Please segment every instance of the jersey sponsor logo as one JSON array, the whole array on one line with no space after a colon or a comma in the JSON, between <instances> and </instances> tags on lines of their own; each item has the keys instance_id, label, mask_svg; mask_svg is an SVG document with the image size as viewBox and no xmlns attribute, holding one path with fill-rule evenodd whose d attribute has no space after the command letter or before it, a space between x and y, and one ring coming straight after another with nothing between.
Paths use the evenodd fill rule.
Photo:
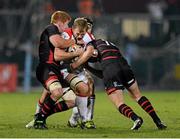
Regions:
<instances>
[{"instance_id":1,"label":"jersey sponsor logo","mask_svg":"<svg viewBox=\"0 0 180 139\"><path fill-rule=\"evenodd\" d=\"M116 82L113 82L114 87L122 87L124 85L117 83L119 82L114 81Z\"/></svg>"}]
</instances>

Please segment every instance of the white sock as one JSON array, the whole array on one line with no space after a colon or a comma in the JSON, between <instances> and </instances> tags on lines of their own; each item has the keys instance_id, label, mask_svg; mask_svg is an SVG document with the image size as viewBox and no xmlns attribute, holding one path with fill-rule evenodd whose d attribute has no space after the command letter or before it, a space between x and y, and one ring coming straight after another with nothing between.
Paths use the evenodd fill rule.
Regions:
<instances>
[{"instance_id":1,"label":"white sock","mask_svg":"<svg viewBox=\"0 0 180 139\"><path fill-rule=\"evenodd\" d=\"M95 97L90 97L89 100L89 104L87 114L87 119L88 121L93 119L94 111L94 109Z\"/></svg>"},{"instance_id":2,"label":"white sock","mask_svg":"<svg viewBox=\"0 0 180 139\"><path fill-rule=\"evenodd\" d=\"M82 122L83 122L87 121L87 117L86 119L87 113L87 98L89 97L84 97L76 96L76 105L78 109Z\"/></svg>"},{"instance_id":3,"label":"white sock","mask_svg":"<svg viewBox=\"0 0 180 139\"><path fill-rule=\"evenodd\" d=\"M72 114L69 120L71 124L75 124L73 125L77 124L77 122L80 117L78 110L77 106L76 108L75 106L72 111Z\"/></svg>"}]
</instances>

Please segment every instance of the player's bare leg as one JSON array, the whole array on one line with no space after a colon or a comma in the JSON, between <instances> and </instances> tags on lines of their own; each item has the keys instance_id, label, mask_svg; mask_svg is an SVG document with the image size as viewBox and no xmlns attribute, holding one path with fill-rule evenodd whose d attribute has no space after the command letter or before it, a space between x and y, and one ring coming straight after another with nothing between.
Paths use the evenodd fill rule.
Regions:
<instances>
[{"instance_id":1,"label":"player's bare leg","mask_svg":"<svg viewBox=\"0 0 180 139\"><path fill-rule=\"evenodd\" d=\"M75 100L76 96L74 92L68 87L67 88L63 88L63 94L62 99L64 100L56 102L54 109L49 113L48 117L49 116L53 114L58 112L62 112L74 107L75 107ZM40 111L42 106L45 99L49 94L46 95L46 97L45 97L45 93L49 93L48 92L45 88L41 98L40 99L40 100L42 104L40 108L39 106L39 111L35 111L38 113L35 114L35 118L36 116ZM34 119L26 125L26 128L33 128L34 126L34 122L35 120ZM43 98L44 96L44 100Z\"/></svg>"},{"instance_id":2,"label":"player's bare leg","mask_svg":"<svg viewBox=\"0 0 180 139\"><path fill-rule=\"evenodd\" d=\"M134 124L132 128L130 129L133 130L138 130L141 126L143 122L142 118L140 117L136 114L134 112L131 108L124 103L123 95L123 91L121 90L116 90L110 93L109 94L108 96L111 101L116 107L122 115L131 119L134 121Z\"/></svg>"},{"instance_id":3,"label":"player's bare leg","mask_svg":"<svg viewBox=\"0 0 180 139\"><path fill-rule=\"evenodd\" d=\"M96 126L93 121L94 111L95 98L95 94L94 90L95 90L94 86L94 82L91 76L90 78L89 76L88 80L88 84L90 95L88 98L88 103L87 108L88 106L87 117L87 121L88 119L90 126L91 124L91 128L96 128Z\"/></svg>"},{"instance_id":4,"label":"player's bare leg","mask_svg":"<svg viewBox=\"0 0 180 139\"><path fill-rule=\"evenodd\" d=\"M40 112L36 115L35 119L34 128L37 129L44 129L48 128L46 126L46 119L52 111L54 109L55 105L55 104L59 98L63 95L63 92L60 82L57 80L52 79L50 80L46 83L47 89L48 87L50 92L51 92L50 96L46 97L45 101L44 102Z\"/></svg>"},{"instance_id":5,"label":"player's bare leg","mask_svg":"<svg viewBox=\"0 0 180 139\"><path fill-rule=\"evenodd\" d=\"M74 107L75 107L75 102L76 96L72 89L71 90L68 86L67 88L63 88L63 96L61 98L64 100L58 101L56 102L54 107L47 116L49 116L55 113L62 112Z\"/></svg>"},{"instance_id":6,"label":"player's bare leg","mask_svg":"<svg viewBox=\"0 0 180 139\"><path fill-rule=\"evenodd\" d=\"M87 84L89 88L90 97L89 95L88 99L87 112L87 123L86 121L87 128L93 129L91 128L96 128L96 127L92 119L93 119L94 105L95 99L94 88L93 79L88 77L83 74L86 79L84 81L86 82L87 79ZM77 127L79 123L79 121L78 121L80 117L79 114L77 107L74 107L72 113L72 114L69 120L68 121L68 126L71 127Z\"/></svg>"},{"instance_id":7,"label":"player's bare leg","mask_svg":"<svg viewBox=\"0 0 180 139\"><path fill-rule=\"evenodd\" d=\"M77 76L73 74L69 74L66 78L66 80L70 83L70 87L77 93L76 96L76 104L78 108L79 113L81 117L82 123L86 123L87 119L86 117L87 111L87 99L89 95L89 92L87 84L86 84L80 80L79 80Z\"/></svg>"},{"instance_id":8,"label":"player's bare leg","mask_svg":"<svg viewBox=\"0 0 180 139\"><path fill-rule=\"evenodd\" d=\"M131 96L134 100L138 102L138 103L141 107L144 110L149 114L158 128L159 129L165 129L168 127L163 123L162 123L155 110L151 103L146 97L141 95L141 93L137 84L137 82L136 82L129 88L128 89L128 90Z\"/></svg>"}]
</instances>

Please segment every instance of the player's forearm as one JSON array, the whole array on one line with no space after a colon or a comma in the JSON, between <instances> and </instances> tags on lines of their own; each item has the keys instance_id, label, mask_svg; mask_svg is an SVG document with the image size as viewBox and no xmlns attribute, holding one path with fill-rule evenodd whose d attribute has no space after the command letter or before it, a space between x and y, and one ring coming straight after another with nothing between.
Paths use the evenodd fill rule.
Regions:
<instances>
[{"instance_id":1,"label":"player's forearm","mask_svg":"<svg viewBox=\"0 0 180 139\"><path fill-rule=\"evenodd\" d=\"M92 47L88 47L84 53L80 56L78 60L71 64L72 69L76 69L77 68L86 62L87 62L88 59L92 56L93 52L94 49Z\"/></svg>"},{"instance_id":2,"label":"player's forearm","mask_svg":"<svg viewBox=\"0 0 180 139\"><path fill-rule=\"evenodd\" d=\"M65 39L58 35L54 35L49 38L49 39L51 43L52 43L55 48L63 48L61 49L65 48L69 48L68 47L75 44L75 41L71 39Z\"/></svg>"},{"instance_id":3,"label":"player's forearm","mask_svg":"<svg viewBox=\"0 0 180 139\"><path fill-rule=\"evenodd\" d=\"M74 45L74 41L71 39L67 40L63 39L60 41L59 39L58 43L57 41L55 45L54 43L54 47L62 49L67 48L70 46Z\"/></svg>"},{"instance_id":4,"label":"player's forearm","mask_svg":"<svg viewBox=\"0 0 180 139\"><path fill-rule=\"evenodd\" d=\"M55 60L58 61L71 59L77 56L79 56L74 52L65 52L63 53L59 53L54 55Z\"/></svg>"},{"instance_id":5,"label":"player's forearm","mask_svg":"<svg viewBox=\"0 0 180 139\"><path fill-rule=\"evenodd\" d=\"M78 58L78 60L72 63L71 66L72 69L76 69L84 63L86 62L82 60L79 60Z\"/></svg>"},{"instance_id":6,"label":"player's forearm","mask_svg":"<svg viewBox=\"0 0 180 139\"><path fill-rule=\"evenodd\" d=\"M65 40L66 39L62 39L62 41L59 41L58 49L59 48L69 48L67 47L71 46L75 44L75 41L71 39Z\"/></svg>"}]
</instances>

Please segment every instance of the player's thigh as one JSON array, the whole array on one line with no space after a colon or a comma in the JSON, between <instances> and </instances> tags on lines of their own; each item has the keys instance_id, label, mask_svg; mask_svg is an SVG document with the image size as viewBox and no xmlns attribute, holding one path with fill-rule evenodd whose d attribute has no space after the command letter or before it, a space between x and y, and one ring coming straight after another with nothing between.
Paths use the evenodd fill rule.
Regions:
<instances>
[{"instance_id":1,"label":"player's thigh","mask_svg":"<svg viewBox=\"0 0 180 139\"><path fill-rule=\"evenodd\" d=\"M63 94L62 98L65 102L66 100L66 104L68 105L68 108L73 108L75 106L75 102L76 96L72 89L71 90L68 86L68 88L63 88Z\"/></svg>"},{"instance_id":2,"label":"player's thigh","mask_svg":"<svg viewBox=\"0 0 180 139\"><path fill-rule=\"evenodd\" d=\"M69 87L65 88L63 88L63 94L62 99L66 101L70 101L68 100L72 101L75 101L76 97L76 96L73 90Z\"/></svg>"},{"instance_id":3,"label":"player's thigh","mask_svg":"<svg viewBox=\"0 0 180 139\"><path fill-rule=\"evenodd\" d=\"M123 92L122 90L116 90L114 91L110 94L108 96L111 101L116 107L117 108L119 108L120 105L124 103Z\"/></svg>"},{"instance_id":4,"label":"player's thigh","mask_svg":"<svg viewBox=\"0 0 180 139\"><path fill-rule=\"evenodd\" d=\"M140 90L136 81L128 88L126 89L128 90L130 95L133 99L138 100L140 98L141 98L142 95L141 94Z\"/></svg>"},{"instance_id":5,"label":"player's thigh","mask_svg":"<svg viewBox=\"0 0 180 139\"><path fill-rule=\"evenodd\" d=\"M72 88L74 92L78 93L78 95L83 95L87 96L88 94L88 89L89 91L88 85L81 80L78 76L73 74L69 74L66 79L69 83L71 88Z\"/></svg>"},{"instance_id":6,"label":"player's thigh","mask_svg":"<svg viewBox=\"0 0 180 139\"><path fill-rule=\"evenodd\" d=\"M52 96L56 99L58 99L58 97L62 96L63 92L62 91L62 87L60 81L59 82L60 75L57 75L58 72L56 72L52 70L54 68L49 65L45 64L39 64L36 70L36 74L37 78L42 84L46 90L50 92Z\"/></svg>"},{"instance_id":7,"label":"player's thigh","mask_svg":"<svg viewBox=\"0 0 180 139\"><path fill-rule=\"evenodd\" d=\"M117 90L123 90L124 88L123 84L121 78L122 80L121 75L119 69L120 68L115 68L112 73L111 73L110 69L105 69L103 73L104 77L103 79L106 91L108 95Z\"/></svg>"}]
</instances>

